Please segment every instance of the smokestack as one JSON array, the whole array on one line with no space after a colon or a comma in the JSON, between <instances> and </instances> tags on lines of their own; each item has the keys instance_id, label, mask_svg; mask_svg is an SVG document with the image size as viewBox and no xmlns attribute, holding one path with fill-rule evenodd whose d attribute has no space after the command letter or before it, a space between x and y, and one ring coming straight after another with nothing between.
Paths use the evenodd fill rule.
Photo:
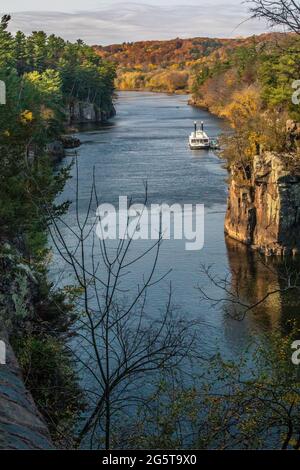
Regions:
<instances>
[{"instance_id":1,"label":"smokestack","mask_svg":"<svg viewBox=\"0 0 300 470\"><path fill-rule=\"evenodd\" d=\"M204 123L205 122L201 121L201 130L204 131Z\"/></svg>"},{"instance_id":2,"label":"smokestack","mask_svg":"<svg viewBox=\"0 0 300 470\"><path fill-rule=\"evenodd\" d=\"M196 136L197 128L197 121L194 121L194 130Z\"/></svg>"}]
</instances>

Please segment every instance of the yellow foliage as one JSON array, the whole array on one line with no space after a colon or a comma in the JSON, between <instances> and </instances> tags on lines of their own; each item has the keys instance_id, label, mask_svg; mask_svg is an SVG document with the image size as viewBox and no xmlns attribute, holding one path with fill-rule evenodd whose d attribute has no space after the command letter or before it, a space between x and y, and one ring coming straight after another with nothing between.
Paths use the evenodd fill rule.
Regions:
<instances>
[{"instance_id":1,"label":"yellow foliage","mask_svg":"<svg viewBox=\"0 0 300 470\"><path fill-rule=\"evenodd\" d=\"M178 90L185 90L188 84L189 75L187 72L179 71L165 71L153 75L149 81L148 85L150 89L158 91L167 91L172 93Z\"/></svg>"},{"instance_id":2,"label":"yellow foliage","mask_svg":"<svg viewBox=\"0 0 300 470\"><path fill-rule=\"evenodd\" d=\"M144 81L144 75L142 72L136 71L132 71L134 72L130 72L120 73L116 81L116 85L118 89L123 90L134 90L143 87Z\"/></svg>"},{"instance_id":3,"label":"yellow foliage","mask_svg":"<svg viewBox=\"0 0 300 470\"><path fill-rule=\"evenodd\" d=\"M258 90L254 86L250 86L238 92L235 92L232 97L232 101L221 111L221 116L227 118L231 123L234 128L239 128L252 117L257 115L261 107L259 94Z\"/></svg>"},{"instance_id":4,"label":"yellow foliage","mask_svg":"<svg viewBox=\"0 0 300 470\"><path fill-rule=\"evenodd\" d=\"M142 72L136 71L120 71L116 83L116 87L121 90L127 90L146 89L154 91L164 91L172 93L178 90L186 90L190 84L190 76L188 72L176 70L177 66L174 66L175 70L163 70L159 69L154 71Z\"/></svg>"},{"instance_id":5,"label":"yellow foliage","mask_svg":"<svg viewBox=\"0 0 300 470\"><path fill-rule=\"evenodd\" d=\"M26 110L22 112L20 116L20 119L23 124L27 124L31 122L32 122L33 118L33 113L31 111L27 110Z\"/></svg>"}]
</instances>

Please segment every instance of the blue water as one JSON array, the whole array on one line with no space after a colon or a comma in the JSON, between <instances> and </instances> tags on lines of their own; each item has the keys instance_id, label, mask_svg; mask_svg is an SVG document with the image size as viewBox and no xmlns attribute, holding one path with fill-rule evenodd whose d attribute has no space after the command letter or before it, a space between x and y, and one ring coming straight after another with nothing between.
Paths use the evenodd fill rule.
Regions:
<instances>
[{"instance_id":1,"label":"blue water","mask_svg":"<svg viewBox=\"0 0 300 470\"><path fill-rule=\"evenodd\" d=\"M255 314L251 314L241 323L225 316L222 303L214 306L202 301L198 285L213 298L224 298L224 293L216 289L201 271L201 265L213 265L214 272L221 276L238 272L246 287L245 295L251 300L271 286L277 285L278 280L258 265L255 258L241 245L235 242L225 242L223 228L226 205L227 189L226 182L227 174L219 158L211 151L191 151L188 146L188 136L192 129L194 120L204 121L207 134L215 137L227 129L222 121L205 111L188 106L188 96L157 94L142 92L124 92L119 94L116 104L117 116L104 126L82 128L79 134L82 144L78 151L79 191L78 205L80 214L84 215L88 205L91 184L94 170L97 189L101 202L117 204L119 196L128 196L141 203L144 197L144 181L148 183L148 204L156 203L205 204L205 244L201 251L186 251L184 240L165 240L162 246L157 269L157 277L172 269L168 277L149 292L148 303L153 316L166 303L170 281L172 285L172 303L186 318L197 319L201 324L199 336L201 352L214 353L219 350L226 356L236 356L251 337L277 325L282 315L282 299L278 297L272 299ZM127 288L134 290L144 274L148 273L153 262L150 254L129 273L124 282ZM76 224L74 199L76 184L74 177L66 185L62 198L74 201L64 220L72 227ZM147 249L149 241L136 241L133 249L137 251ZM53 268L53 276L58 275L63 266L60 259ZM66 163L73 157L69 156L62 164ZM69 269L66 265L64 276ZM71 172L75 176L75 166Z\"/></svg>"}]
</instances>

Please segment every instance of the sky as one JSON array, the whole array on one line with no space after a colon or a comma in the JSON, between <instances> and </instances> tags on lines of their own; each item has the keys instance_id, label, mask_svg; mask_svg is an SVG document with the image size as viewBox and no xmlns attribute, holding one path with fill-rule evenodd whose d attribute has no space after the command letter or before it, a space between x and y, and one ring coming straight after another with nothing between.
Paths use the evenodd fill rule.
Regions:
<instances>
[{"instance_id":1,"label":"sky","mask_svg":"<svg viewBox=\"0 0 300 470\"><path fill-rule=\"evenodd\" d=\"M26 0L26 4L20 0L1 0L0 13L12 13L11 32L21 30L28 34L35 30L43 30L48 33L54 33L72 41L80 38L89 44L99 44L103 45L140 40L182 38L205 36L212 37L228 37L247 36L253 34L258 34L267 30L267 25L258 20L249 20L248 7L240 0L141 0L137 1L123 0L55 0L41 2L41 0Z\"/></svg>"}]
</instances>

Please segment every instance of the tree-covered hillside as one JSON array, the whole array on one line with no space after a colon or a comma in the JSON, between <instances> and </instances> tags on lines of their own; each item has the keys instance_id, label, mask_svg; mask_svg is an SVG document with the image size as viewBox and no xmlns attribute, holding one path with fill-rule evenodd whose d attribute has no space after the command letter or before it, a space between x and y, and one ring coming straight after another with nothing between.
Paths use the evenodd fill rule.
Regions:
<instances>
[{"instance_id":1,"label":"tree-covered hillside","mask_svg":"<svg viewBox=\"0 0 300 470\"><path fill-rule=\"evenodd\" d=\"M45 156L45 146L52 140L58 137L63 130L67 119L65 112L72 102L80 100L87 101L105 109L112 106L115 73L114 66L103 60L88 46L79 40L74 45L54 35L48 36L42 31L34 32L27 37L20 31L14 36L8 32L9 16L3 16L0 26L0 80L6 84L6 104L0 106L1 166L2 166L0 192L1 206L0 210L1 232L14 231L16 223L24 236L21 220L32 223L32 219L26 212L24 204L28 199L28 212L37 210L32 204L32 194L28 193L28 183L24 171L24 165L33 165L32 157L40 162ZM55 189L48 196L55 197ZM11 206L16 207L12 212ZM21 214L16 215L15 211Z\"/></svg>"},{"instance_id":2,"label":"tree-covered hillside","mask_svg":"<svg viewBox=\"0 0 300 470\"><path fill-rule=\"evenodd\" d=\"M192 91L194 82L198 77L199 70L212 66L222 69L226 66L229 57L235 50L251 48L254 40L258 44L272 43L282 36L278 34L261 34L263 35L246 38L225 39L211 38L176 39L168 41L144 41L114 45L104 47L94 46L95 51L103 58L116 62L118 75L116 85L120 90L141 89L146 89L154 91L179 92Z\"/></svg>"},{"instance_id":3,"label":"tree-covered hillside","mask_svg":"<svg viewBox=\"0 0 300 470\"><path fill-rule=\"evenodd\" d=\"M258 41L256 37L252 38L251 42L231 50L227 50L222 57L217 53L212 54L209 61L205 61L195 68L194 80L192 89L193 95L192 102L197 105L206 108L221 117L227 118L235 131L225 146L225 156L227 160L248 161L259 151L268 150L283 153L288 152L294 154L299 152L297 135L288 126L293 126L292 121L299 122L300 118L300 107L292 97L297 91L297 85L296 81L300 75L299 37L295 35L272 35L265 41Z\"/></svg>"},{"instance_id":4,"label":"tree-covered hillside","mask_svg":"<svg viewBox=\"0 0 300 470\"><path fill-rule=\"evenodd\" d=\"M194 63L203 57L207 57L214 51L233 42L230 40L224 39L204 38L183 39L177 38L173 40L165 41L144 41L129 43L118 44L104 47L98 46L93 46L101 58L108 58L116 63L118 68L118 78L116 84L119 89L147 89L155 91L164 91L171 92L183 90L187 90L189 86L190 70Z\"/></svg>"}]
</instances>

